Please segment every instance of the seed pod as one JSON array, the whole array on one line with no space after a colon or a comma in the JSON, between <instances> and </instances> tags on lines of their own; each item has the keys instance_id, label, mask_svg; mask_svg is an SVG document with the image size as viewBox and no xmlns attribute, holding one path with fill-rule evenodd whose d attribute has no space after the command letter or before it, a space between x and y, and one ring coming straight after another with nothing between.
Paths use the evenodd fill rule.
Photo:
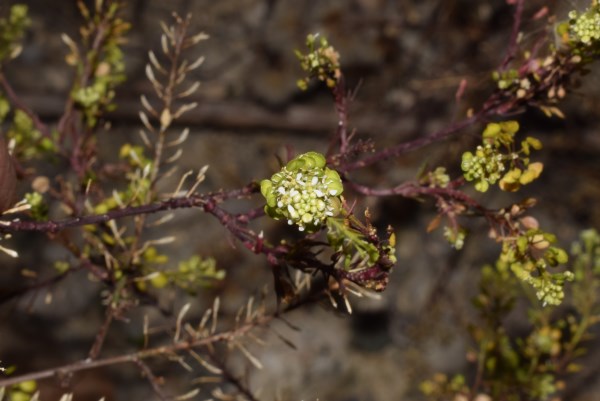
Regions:
<instances>
[{"instance_id":1,"label":"seed pod","mask_svg":"<svg viewBox=\"0 0 600 401\"><path fill-rule=\"evenodd\" d=\"M0 137L0 213L8 209L15 203L17 180L12 158L8 151L7 145L3 137Z\"/></svg>"}]
</instances>

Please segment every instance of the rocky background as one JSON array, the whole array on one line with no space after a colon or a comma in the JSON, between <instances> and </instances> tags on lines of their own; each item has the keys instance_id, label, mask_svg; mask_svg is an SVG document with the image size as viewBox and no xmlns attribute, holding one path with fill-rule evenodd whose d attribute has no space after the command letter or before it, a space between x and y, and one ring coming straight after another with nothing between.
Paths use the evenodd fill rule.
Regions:
<instances>
[{"instance_id":1,"label":"rocky background","mask_svg":"<svg viewBox=\"0 0 600 401\"><path fill-rule=\"evenodd\" d=\"M169 22L173 11L193 16L193 27L211 35L198 49L207 61L190 79L203 81L194 99L200 106L181 120L177 130L189 125L192 133L180 163L182 172L211 165L202 190L238 187L271 174L277 167L276 157L288 144L297 152L326 149L336 121L330 94L316 87L302 93L296 86L300 71L293 50L302 47L307 33L321 32L338 49L349 86L356 89L356 98L351 107L350 122L360 136L373 138L378 147L422 136L461 118L492 89L490 73L503 57L512 22L512 9L505 1L429 0L128 0L125 16L134 24L126 46L127 82L118 89L118 108L110 117L112 129L99 139L105 155L110 158L124 141L137 140L139 96L152 91L144 73L148 49L160 50L160 20ZM478 269L497 257L498 247L482 233L469 237L463 251L457 253L436 233L424 232L434 213L431 204L397 199L363 199L361 207L369 206L377 222L391 223L397 231L399 263L381 300L355 301L351 317L325 305L308 307L287 317L300 331L282 325L276 329L298 347L293 351L271 333L266 334L267 346L253 349L265 367L248 373L252 389L261 389L261 400L381 401L422 399L417 384L437 372L469 371L464 356L471 345L460 321L471 316L470 298L477 291ZM567 120L548 119L535 110L519 117L523 128L543 140L546 172L530 190L542 199L535 216L567 246L582 228L600 227L600 183L599 81L593 72L562 107ZM45 292L30 293L0 307L0 361L17 365L20 372L39 370L84 358L103 319L98 287L82 275L74 275L53 288L53 303L45 304ZM7 67L7 76L23 99L50 124L60 116L73 72L63 64L66 49L60 38L62 31L75 38L80 20L73 1L28 0L33 25L21 56ZM229 276L224 285L194 299L190 316L199 316L215 294L221 297L226 317L272 281L266 261L232 245L224 230L209 217L194 211L179 211L166 230L180 239L170 250L172 261L197 253L214 256ZM77 400L150 400L156 396L134 366L94 370L77 376L70 382ZM482 127L477 127L467 135L378 166L359 177L370 184L393 185L413 177L424 162L458 172L460 154ZM14 266L3 255L0 260L0 294L22 283L21 267L49 275L53 272L45 263L61 255L61 250L45 246L44 236L26 235L14 239L23 257ZM107 356L134 349L141 334L144 312L156 327L174 320L150 308L113 325L102 355ZM565 399L582 401L599 399L600 387L594 379L600 369L600 349L591 344L584 371ZM157 364L158 372L168 377L166 388L179 393L190 378L178 364ZM565 0L527 1L525 16L530 17L544 4L561 18L576 4ZM515 199L494 191L479 198L490 206L501 206ZM544 35L542 23L524 20L525 41ZM50 381L40 383L44 400L51 400L63 391ZM188 299L165 298L163 307L175 314ZM467 93L458 104L454 96L462 78L468 81ZM13 0L1 0L0 12L4 13ZM279 225L260 221L273 234ZM481 224L474 224L473 232L483 231Z\"/></svg>"}]
</instances>

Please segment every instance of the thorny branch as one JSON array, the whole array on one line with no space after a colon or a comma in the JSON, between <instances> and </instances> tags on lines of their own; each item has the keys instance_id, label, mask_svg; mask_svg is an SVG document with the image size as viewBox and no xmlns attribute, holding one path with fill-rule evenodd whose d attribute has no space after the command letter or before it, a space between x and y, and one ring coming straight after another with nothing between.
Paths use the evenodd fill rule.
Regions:
<instances>
[{"instance_id":1,"label":"thorny branch","mask_svg":"<svg viewBox=\"0 0 600 401\"><path fill-rule=\"evenodd\" d=\"M248 184L248 186L235 190L212 193L201 195L193 195L186 197L172 198L154 203L138 206L132 206L116 210L112 210L104 214L88 215L57 221L26 221L17 219L10 221L5 220L0 222L0 233L4 233L24 231L30 231L45 232L54 234L70 228L105 223L110 221L138 215L145 215L173 209L192 208L203 207L210 203L219 203L229 199L246 197L257 191L258 187L255 183Z\"/></svg>"},{"instance_id":2,"label":"thorny branch","mask_svg":"<svg viewBox=\"0 0 600 401\"><path fill-rule=\"evenodd\" d=\"M129 363L133 363L137 364L140 361L164 355L175 353L179 351L185 351L213 344L230 342L247 334L255 328L268 325L272 320L277 318L278 314L259 316L253 320L230 331L219 333L206 337L185 339L175 343L147 349L128 354L93 360L89 359L53 368L0 380L0 387L6 387L16 383L32 380L39 380L54 377L63 377L78 372L113 365Z\"/></svg>"}]
</instances>

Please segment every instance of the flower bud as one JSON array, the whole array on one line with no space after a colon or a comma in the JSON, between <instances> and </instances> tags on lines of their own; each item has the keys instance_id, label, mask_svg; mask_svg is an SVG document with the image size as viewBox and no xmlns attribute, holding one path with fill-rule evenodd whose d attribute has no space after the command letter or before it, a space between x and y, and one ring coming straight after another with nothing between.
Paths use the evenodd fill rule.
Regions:
<instances>
[{"instance_id":1,"label":"flower bud","mask_svg":"<svg viewBox=\"0 0 600 401\"><path fill-rule=\"evenodd\" d=\"M337 172L326 167L326 160L324 156L316 152L308 152L293 159L279 172L275 174L269 179L261 181L261 192L267 202L265 209L266 214L275 219L285 219L288 223L297 225L300 231L314 231L320 228L328 217L336 216L341 210L340 196L343 191L343 185L340 177Z\"/></svg>"}]
</instances>

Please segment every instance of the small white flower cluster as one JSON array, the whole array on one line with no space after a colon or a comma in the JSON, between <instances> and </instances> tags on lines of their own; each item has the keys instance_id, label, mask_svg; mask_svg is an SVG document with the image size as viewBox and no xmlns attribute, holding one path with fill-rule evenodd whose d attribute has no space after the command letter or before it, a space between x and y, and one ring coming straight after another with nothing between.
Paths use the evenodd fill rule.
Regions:
<instances>
[{"instance_id":1,"label":"small white flower cluster","mask_svg":"<svg viewBox=\"0 0 600 401\"><path fill-rule=\"evenodd\" d=\"M576 11L572 11L569 13L570 23L570 28L571 32L575 38L583 43L583 44L588 45L594 41L600 41L600 6L596 5L580 15Z\"/></svg>"},{"instance_id":2,"label":"small white flower cluster","mask_svg":"<svg viewBox=\"0 0 600 401\"><path fill-rule=\"evenodd\" d=\"M308 152L290 161L282 170L271 177L261 182L261 192L267 201L265 212L274 219L286 219L289 225L296 224L300 231L315 231L323 225L328 217L332 217L338 214L341 206L340 196L343 190L343 186L339 174L335 171L325 167L326 161L323 155L315 152Z\"/></svg>"}]
</instances>

